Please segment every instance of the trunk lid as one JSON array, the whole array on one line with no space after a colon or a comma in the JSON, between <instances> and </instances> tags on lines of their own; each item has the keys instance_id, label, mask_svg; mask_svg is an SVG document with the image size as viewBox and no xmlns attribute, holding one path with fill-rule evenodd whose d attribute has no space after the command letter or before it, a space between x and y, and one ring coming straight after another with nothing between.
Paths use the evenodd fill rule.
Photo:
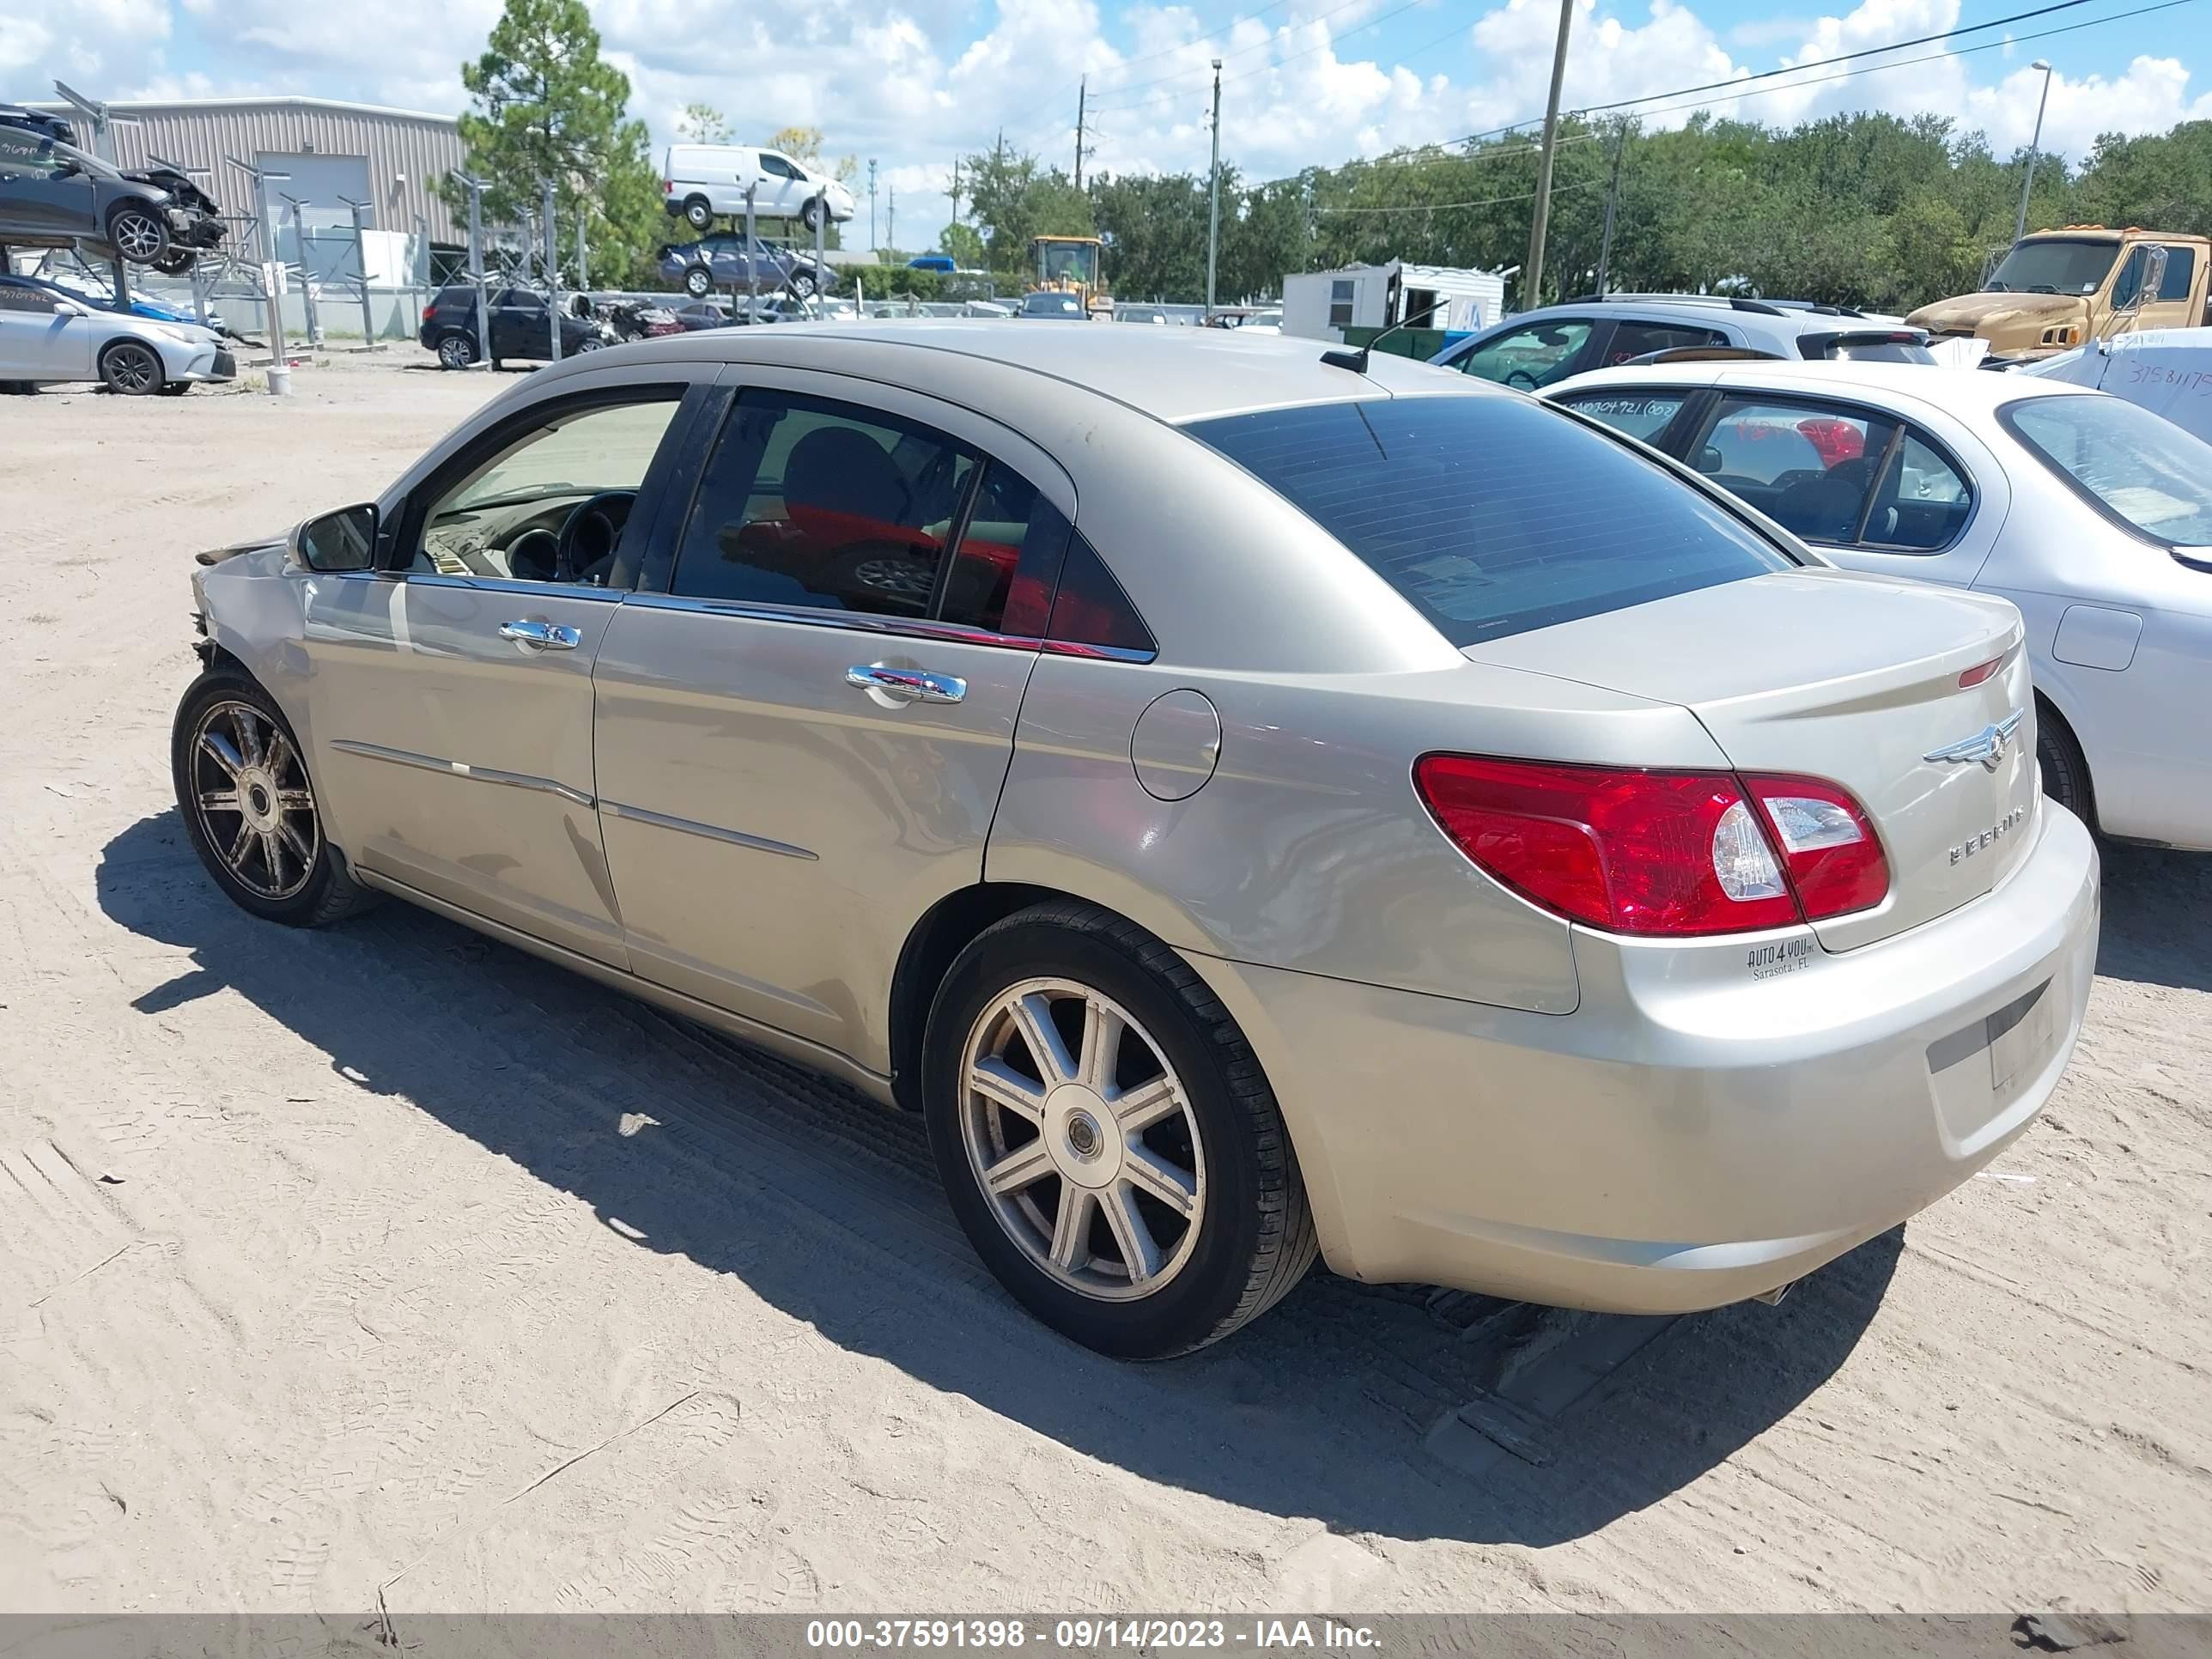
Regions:
<instances>
[{"instance_id":1,"label":"trunk lid","mask_svg":"<svg viewBox=\"0 0 2212 1659\"><path fill-rule=\"evenodd\" d=\"M1860 799L1881 838L1889 869L1889 894L1879 907L1814 924L1826 949L1847 950L1932 920L1986 893L2027 853L2039 799L2033 702L2019 613L2002 601L1838 570L1806 569L1735 581L1466 648L1469 659L1555 676L1689 708L1740 772L1794 773L1839 783ZM1961 674L2002 657L2004 665L1975 686L1961 686Z\"/></svg>"}]
</instances>

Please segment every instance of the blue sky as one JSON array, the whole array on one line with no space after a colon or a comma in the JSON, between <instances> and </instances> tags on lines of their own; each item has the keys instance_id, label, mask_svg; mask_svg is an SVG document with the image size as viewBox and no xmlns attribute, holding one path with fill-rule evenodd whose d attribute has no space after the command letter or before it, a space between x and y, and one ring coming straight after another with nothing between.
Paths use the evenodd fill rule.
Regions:
<instances>
[{"instance_id":1,"label":"blue sky","mask_svg":"<svg viewBox=\"0 0 2212 1659\"><path fill-rule=\"evenodd\" d=\"M896 190L902 246L930 242L950 213L950 162L1005 130L1010 141L1061 161L1073 157L1077 79L1087 73L1094 96L1092 168L1203 168L1210 57L1224 58L1224 154L1249 176L1265 177L1540 116L1557 19L1557 0L1194 0L1182 5L1069 0L827 0L775 9L718 0L594 0L592 9L609 52L633 76L635 109L665 141L686 101L714 103L744 139L792 124L822 127L830 154L877 159L884 207ZM105 97L296 92L439 111L459 107L459 64L480 48L499 0L383 0L373 9L303 6L295 0L9 0L0 16L0 98L42 96L57 74ZM2091 0L2013 30L2069 32L2006 45L2003 30L1893 56L1996 42L1990 50L1808 85L1814 66L1752 98L1709 94L1655 109L1651 119L1679 123L1697 106L1778 122L1862 108L1940 112L1985 131L2002 151L2027 141L2042 77L2027 66L2039 55L2055 64L2045 147L2078 155L2100 131L2156 131L2212 112L2212 0L2108 21L2146 0ZM1639 97L1818 60L2027 9L2033 0L1872 0L1830 9L1743 0L1579 0L1565 98L1569 107Z\"/></svg>"}]
</instances>

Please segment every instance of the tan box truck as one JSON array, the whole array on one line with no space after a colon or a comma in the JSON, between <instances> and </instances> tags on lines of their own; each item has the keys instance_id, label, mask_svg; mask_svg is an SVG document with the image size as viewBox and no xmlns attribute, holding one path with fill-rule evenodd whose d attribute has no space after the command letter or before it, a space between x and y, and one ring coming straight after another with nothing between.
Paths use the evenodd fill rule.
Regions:
<instances>
[{"instance_id":1,"label":"tan box truck","mask_svg":"<svg viewBox=\"0 0 2212 1659\"><path fill-rule=\"evenodd\" d=\"M1990 361L2027 362L2056 355L2090 341L2150 329L2206 325L2208 320L2208 279L2212 277L2212 241L2203 236L2077 224L2031 234L2017 241L1978 293L1938 301L1912 312L1906 320L1936 337L1978 337L1987 342Z\"/></svg>"}]
</instances>

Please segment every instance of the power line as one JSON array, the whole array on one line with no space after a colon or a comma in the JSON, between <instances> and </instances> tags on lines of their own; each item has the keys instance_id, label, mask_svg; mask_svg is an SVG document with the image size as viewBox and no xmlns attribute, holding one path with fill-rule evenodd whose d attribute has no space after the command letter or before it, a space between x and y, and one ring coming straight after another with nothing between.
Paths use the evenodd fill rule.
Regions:
<instances>
[{"instance_id":1,"label":"power line","mask_svg":"<svg viewBox=\"0 0 2212 1659\"><path fill-rule=\"evenodd\" d=\"M1806 71L1848 59L1830 59L1731 82L1673 89L1601 106L1583 107L1574 112L1580 116L1634 108L1641 114L1660 115L1837 81L1846 80L1899 68L2002 48L2198 3L2195 0L2160 0L2158 3L2102 15L2079 22L1910 58L1891 60L1820 76L1808 76ZM1419 152L1474 144L1509 137L1542 120L1540 115L1518 120L1487 131L1401 149L1371 159L1366 165L1410 160L1419 164L1439 164L1444 161L1483 159L1487 151L1425 156ZM1914 40L1900 41L1850 54L1854 59L1894 51L1929 40L1951 38L2083 3L2087 0L2062 0L2062 4ZM1742 86L1753 80L1767 80L1780 75L1796 75L1802 78L1718 97L1693 97L1682 103L1666 102L1718 87ZM1298 177L1291 174L1261 182L1255 188ZM1559 140L1560 143L1579 141L1571 137Z\"/></svg>"},{"instance_id":2,"label":"power line","mask_svg":"<svg viewBox=\"0 0 2212 1659\"><path fill-rule=\"evenodd\" d=\"M2076 23L1906 59L1902 59L1772 86L1764 87L1729 97L1705 99L1644 111L1640 113L1662 114L1779 92L1880 72L1883 70L1973 54L2101 26L2111 22L2196 3L2198 0L2161 0L2159 3L2100 16ZM1654 98L1676 97L1680 94L1652 94Z\"/></svg>"},{"instance_id":3,"label":"power line","mask_svg":"<svg viewBox=\"0 0 2212 1659\"><path fill-rule=\"evenodd\" d=\"M1958 37L2072 9L2092 0L2056 0L2056 3L2005 17L1897 41L1808 64L1784 67L1746 76L1676 89L1670 93L1583 107L1578 112L1585 115L1606 112L1651 101L1652 97L1675 97L1717 89L1741 87L1751 83L1792 75L1814 67L1828 67L1903 49Z\"/></svg>"},{"instance_id":4,"label":"power line","mask_svg":"<svg viewBox=\"0 0 2212 1659\"><path fill-rule=\"evenodd\" d=\"M1366 207L1315 205L1311 210L1316 213L1374 215L1425 212L1475 208L1533 201L1539 192L1531 192L1462 202ZM1574 191L1591 189L1607 182L1601 179L1554 186L1551 193L1555 196Z\"/></svg>"}]
</instances>

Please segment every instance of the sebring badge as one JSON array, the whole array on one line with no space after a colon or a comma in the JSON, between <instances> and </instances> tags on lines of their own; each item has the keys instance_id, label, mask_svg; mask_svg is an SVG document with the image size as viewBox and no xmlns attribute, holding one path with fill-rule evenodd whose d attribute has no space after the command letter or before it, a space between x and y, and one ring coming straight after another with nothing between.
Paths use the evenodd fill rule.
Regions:
<instances>
[{"instance_id":1,"label":"sebring badge","mask_svg":"<svg viewBox=\"0 0 2212 1659\"><path fill-rule=\"evenodd\" d=\"M1932 763L1981 763L1992 771L1996 770L2025 714L2023 710L2014 710L2001 721L1988 726L1969 738L1926 754L1923 758Z\"/></svg>"}]
</instances>

